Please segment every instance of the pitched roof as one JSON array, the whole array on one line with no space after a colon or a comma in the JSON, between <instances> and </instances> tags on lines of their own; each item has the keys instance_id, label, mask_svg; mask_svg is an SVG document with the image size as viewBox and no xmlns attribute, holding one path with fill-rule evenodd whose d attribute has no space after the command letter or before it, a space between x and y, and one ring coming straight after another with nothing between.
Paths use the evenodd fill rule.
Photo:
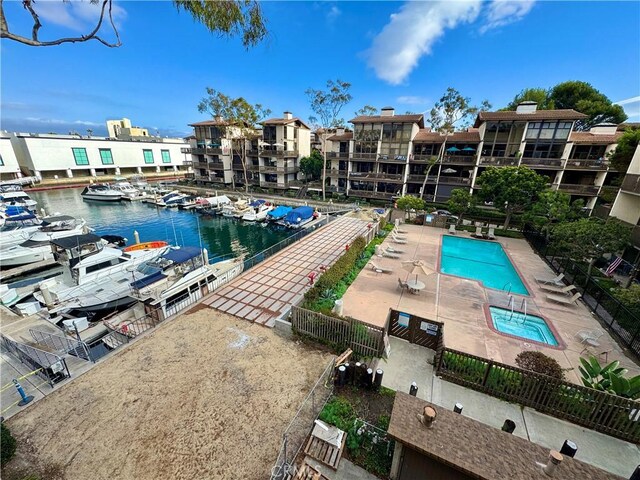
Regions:
<instances>
[{"instance_id":1,"label":"pitched roof","mask_svg":"<svg viewBox=\"0 0 640 480\"><path fill-rule=\"evenodd\" d=\"M297 122L306 128L311 130L309 126L298 117L294 117L290 119L280 118L273 118L265 120L259 123L265 125L286 125Z\"/></svg>"},{"instance_id":2,"label":"pitched roof","mask_svg":"<svg viewBox=\"0 0 640 480\"><path fill-rule=\"evenodd\" d=\"M353 137L353 132L349 131L339 135L337 134L334 135L327 138L327 140L332 141L348 141L352 139Z\"/></svg>"},{"instance_id":3,"label":"pitched roof","mask_svg":"<svg viewBox=\"0 0 640 480\"><path fill-rule=\"evenodd\" d=\"M588 118L588 116L572 109L560 109L556 110L536 110L535 112L521 113L513 111L479 112L474 125L476 128L482 123L487 121L516 120L534 121L537 120L541 121L546 120L575 120Z\"/></svg>"},{"instance_id":4,"label":"pitched roof","mask_svg":"<svg viewBox=\"0 0 640 480\"><path fill-rule=\"evenodd\" d=\"M612 144L617 143L618 139L622 136L624 132L619 131L614 134L595 134L588 132L571 132L569 138L569 142L577 143L590 144Z\"/></svg>"},{"instance_id":5,"label":"pitched roof","mask_svg":"<svg viewBox=\"0 0 640 480\"><path fill-rule=\"evenodd\" d=\"M446 137L448 142L457 142L480 143L480 136L477 130L471 131L455 132ZM428 129L421 129L413 140L414 143L418 142L431 143L442 143L446 136L437 132L432 132Z\"/></svg>"},{"instance_id":6,"label":"pitched roof","mask_svg":"<svg viewBox=\"0 0 640 480\"><path fill-rule=\"evenodd\" d=\"M190 124L188 125L193 127L200 126L225 126L234 125L229 122L225 120L220 120L210 119L212 120L207 120ZM249 127L250 125L248 123L244 122L245 127Z\"/></svg>"},{"instance_id":7,"label":"pitched roof","mask_svg":"<svg viewBox=\"0 0 640 480\"><path fill-rule=\"evenodd\" d=\"M387 123L391 122L398 123L417 123L421 128L424 124L424 116L421 114L413 114L409 115L404 115L382 116L358 116L348 121L351 123Z\"/></svg>"}]
</instances>

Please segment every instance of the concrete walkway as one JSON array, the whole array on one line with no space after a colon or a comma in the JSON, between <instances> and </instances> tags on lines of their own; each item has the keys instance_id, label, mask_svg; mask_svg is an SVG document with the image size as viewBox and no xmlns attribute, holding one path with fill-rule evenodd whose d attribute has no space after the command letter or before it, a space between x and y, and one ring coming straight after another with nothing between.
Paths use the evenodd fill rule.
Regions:
<instances>
[{"instance_id":1,"label":"concrete walkway","mask_svg":"<svg viewBox=\"0 0 640 480\"><path fill-rule=\"evenodd\" d=\"M452 409L456 403L462 403L464 415L496 428L501 428L506 419L514 420L516 428L513 434L545 447L559 450L566 439L574 441L579 448L575 458L628 479L640 461L640 446L620 440L541 413L533 409L504 401L441 379L433 375L433 366L427 363L432 361L434 354L432 350L417 346L399 338L390 337L391 352L388 361L378 364L384 371L383 386L408 393L412 380L418 384L418 397L430 401L447 409Z\"/></svg>"},{"instance_id":2,"label":"concrete walkway","mask_svg":"<svg viewBox=\"0 0 640 480\"><path fill-rule=\"evenodd\" d=\"M205 300L205 304L235 316L271 327L275 326L275 320L290 310L291 305L299 302L310 285L308 275L312 272L321 275L320 266L330 267L345 252L345 246L360 236L366 236L370 231L367 226L370 222L348 217L341 217L266 260L243 274Z\"/></svg>"}]
</instances>

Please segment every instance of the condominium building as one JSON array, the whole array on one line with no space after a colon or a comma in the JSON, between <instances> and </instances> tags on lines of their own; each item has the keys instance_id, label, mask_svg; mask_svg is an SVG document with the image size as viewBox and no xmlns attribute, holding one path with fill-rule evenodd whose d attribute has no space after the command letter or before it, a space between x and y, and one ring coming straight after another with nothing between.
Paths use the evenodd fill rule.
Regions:
<instances>
[{"instance_id":1,"label":"condominium building","mask_svg":"<svg viewBox=\"0 0 640 480\"><path fill-rule=\"evenodd\" d=\"M328 164L326 172L332 189L350 196L387 200L403 194L419 195L424 186L423 198L440 202L448 200L454 188L478 189L477 178L488 167L525 165L548 177L551 187L565 192L575 198L583 198L588 209L594 207L597 197L613 183L618 172L613 171L606 159L621 134L616 125L606 124L596 126L587 132L575 132L575 122L587 116L573 110L538 110L535 102L522 102L515 111L483 112L478 114L473 128L445 135L424 127L424 115L395 115L393 107L384 107L377 116L360 116L350 120L354 127L352 135L342 132L329 137L327 147ZM433 160L444 147L443 160L433 165L425 182L426 173Z\"/></svg>"},{"instance_id":2,"label":"condominium building","mask_svg":"<svg viewBox=\"0 0 640 480\"><path fill-rule=\"evenodd\" d=\"M13 133L10 137L10 142L18 162L24 174L41 178L50 178L97 177L102 175L153 174L167 171L178 172L185 168L184 164L187 144L184 140L154 137L143 140L125 140L103 137L71 135L21 133Z\"/></svg>"},{"instance_id":3,"label":"condominium building","mask_svg":"<svg viewBox=\"0 0 640 480\"><path fill-rule=\"evenodd\" d=\"M640 145L638 145L631 162L625 175L616 198L609 214L633 226L632 235L632 243L637 250L635 259L627 252L629 256L628 261L633 264L637 264L640 259Z\"/></svg>"},{"instance_id":4,"label":"condominium building","mask_svg":"<svg viewBox=\"0 0 640 480\"><path fill-rule=\"evenodd\" d=\"M272 118L262 122L262 129L252 129L247 126L231 125L221 118L190 124L194 129L195 137L190 148L195 180L200 182L236 186L245 185L245 174L250 185L283 190L295 186L298 178L300 159L311 154L311 130L301 119L295 117L289 112L284 112L283 118Z\"/></svg>"},{"instance_id":5,"label":"condominium building","mask_svg":"<svg viewBox=\"0 0 640 480\"><path fill-rule=\"evenodd\" d=\"M126 118L123 118L119 120L107 120L106 122L108 134L108 137L122 139L146 139L149 135L148 130L142 127L132 126L130 119Z\"/></svg>"},{"instance_id":6,"label":"condominium building","mask_svg":"<svg viewBox=\"0 0 640 480\"><path fill-rule=\"evenodd\" d=\"M11 143L11 135L6 132L0 132L0 181L13 180L22 177L22 175L20 167Z\"/></svg>"}]
</instances>

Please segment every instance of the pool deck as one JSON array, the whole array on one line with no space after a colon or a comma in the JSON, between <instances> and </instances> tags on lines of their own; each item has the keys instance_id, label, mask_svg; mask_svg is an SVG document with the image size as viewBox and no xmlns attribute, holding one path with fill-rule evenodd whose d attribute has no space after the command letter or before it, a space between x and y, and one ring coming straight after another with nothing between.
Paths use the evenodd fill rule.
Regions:
<instances>
[{"instance_id":1,"label":"pool deck","mask_svg":"<svg viewBox=\"0 0 640 480\"><path fill-rule=\"evenodd\" d=\"M205 304L235 316L271 327L275 325L275 320L290 310L292 304L297 304L310 287L309 274L313 272L320 274L319 266L329 267L344 253L346 244L350 243L359 236L365 236L370 233L367 227L370 222L350 217L341 217L307 236L249 270L204 300Z\"/></svg>"},{"instance_id":2,"label":"pool deck","mask_svg":"<svg viewBox=\"0 0 640 480\"><path fill-rule=\"evenodd\" d=\"M498 237L531 294L528 298L514 294L516 307L526 298L528 313L544 317L566 347L560 349L496 333L489 327L485 313L485 306L490 305L506 308L508 304L507 292L485 288L477 281L441 274L417 277L427 286L418 294L401 292L398 286L398 278L405 280L409 274L402 268L402 260L422 259L429 267L437 269L442 235L447 234L444 229L404 224L400 227L406 231L407 244L396 244L389 238L382 244L405 252L397 259L374 257L343 296L344 314L378 326L385 326L389 308L395 309L444 322L445 346L515 366L515 356L523 350L538 350L556 359L565 370L567 380L579 383L578 365L581 354L585 357L589 352L609 361L618 360L633 375L640 374L640 366L627 356L580 300L575 306L564 306L547 300L542 290L537 287L534 277L554 277L553 272L531 248L525 240ZM599 339L600 347L586 349L576 336L582 330L605 332ZM371 262L382 268L392 269L394 273L376 273L371 267ZM457 232L458 236L470 237L468 232Z\"/></svg>"}]
</instances>

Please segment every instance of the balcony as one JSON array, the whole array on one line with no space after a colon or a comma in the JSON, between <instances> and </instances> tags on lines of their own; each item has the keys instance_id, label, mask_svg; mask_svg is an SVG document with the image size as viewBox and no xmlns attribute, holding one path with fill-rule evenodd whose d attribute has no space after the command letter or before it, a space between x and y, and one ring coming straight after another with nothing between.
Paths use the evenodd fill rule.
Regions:
<instances>
[{"instance_id":1,"label":"balcony","mask_svg":"<svg viewBox=\"0 0 640 480\"><path fill-rule=\"evenodd\" d=\"M351 180L360 181L383 181L399 183L404 183L403 174L376 173L374 172L351 172L350 176L349 176Z\"/></svg>"},{"instance_id":2,"label":"balcony","mask_svg":"<svg viewBox=\"0 0 640 480\"><path fill-rule=\"evenodd\" d=\"M431 159L437 158L437 155L421 155L415 154L417 155L412 155L409 157L411 163L429 163L433 160Z\"/></svg>"},{"instance_id":3,"label":"balcony","mask_svg":"<svg viewBox=\"0 0 640 480\"><path fill-rule=\"evenodd\" d=\"M279 150L263 150L259 152L259 156L264 157L274 157L278 158L289 157L298 157L298 151L293 150L289 151Z\"/></svg>"},{"instance_id":4,"label":"balcony","mask_svg":"<svg viewBox=\"0 0 640 480\"><path fill-rule=\"evenodd\" d=\"M408 156L404 155L386 155L380 154L382 155L378 155L378 161L380 162L389 163L402 164L406 164Z\"/></svg>"},{"instance_id":5,"label":"balcony","mask_svg":"<svg viewBox=\"0 0 640 480\"><path fill-rule=\"evenodd\" d=\"M260 167L259 165L259 172L262 173L277 173L277 166L265 166L261 165Z\"/></svg>"},{"instance_id":6,"label":"balcony","mask_svg":"<svg viewBox=\"0 0 640 480\"><path fill-rule=\"evenodd\" d=\"M210 176L209 179L210 182L217 184L224 184L225 182L225 181L224 177L216 176Z\"/></svg>"},{"instance_id":7,"label":"balcony","mask_svg":"<svg viewBox=\"0 0 640 480\"><path fill-rule=\"evenodd\" d=\"M188 147L183 147L180 149L181 153L186 154L191 154L192 152L192 148Z\"/></svg>"},{"instance_id":8,"label":"balcony","mask_svg":"<svg viewBox=\"0 0 640 480\"><path fill-rule=\"evenodd\" d=\"M259 171L260 167L259 165L249 164L247 166L247 170L250 171L255 172ZM235 164L234 167L235 169Z\"/></svg>"},{"instance_id":9,"label":"balcony","mask_svg":"<svg viewBox=\"0 0 640 480\"><path fill-rule=\"evenodd\" d=\"M350 157L348 152L327 152L327 158L330 159L341 159L346 160Z\"/></svg>"},{"instance_id":10,"label":"balcony","mask_svg":"<svg viewBox=\"0 0 640 480\"><path fill-rule=\"evenodd\" d=\"M425 176L424 174L409 174L407 178L407 181L411 183L417 183L422 184L424 180ZM435 184L437 179L438 178L434 175L430 175L427 181L427 184Z\"/></svg>"},{"instance_id":11,"label":"balcony","mask_svg":"<svg viewBox=\"0 0 640 480\"><path fill-rule=\"evenodd\" d=\"M531 158L523 157L521 160L521 165L527 166L533 168L558 169L558 170L562 169L562 159L544 158Z\"/></svg>"},{"instance_id":12,"label":"balcony","mask_svg":"<svg viewBox=\"0 0 640 480\"><path fill-rule=\"evenodd\" d=\"M438 180L438 183L442 184L465 185L470 185L470 178L454 177L440 176Z\"/></svg>"},{"instance_id":13,"label":"balcony","mask_svg":"<svg viewBox=\"0 0 640 480\"><path fill-rule=\"evenodd\" d=\"M287 188L287 186L283 183L274 182L260 181L260 185L261 187L274 188Z\"/></svg>"},{"instance_id":14,"label":"balcony","mask_svg":"<svg viewBox=\"0 0 640 480\"><path fill-rule=\"evenodd\" d=\"M224 163L222 162L214 162L210 161L209 163L208 161L208 168L216 170L224 170Z\"/></svg>"},{"instance_id":15,"label":"balcony","mask_svg":"<svg viewBox=\"0 0 640 480\"><path fill-rule=\"evenodd\" d=\"M578 184L555 184L558 190L568 193L573 194L591 196L596 196L598 193L600 188L599 186Z\"/></svg>"},{"instance_id":16,"label":"balcony","mask_svg":"<svg viewBox=\"0 0 640 480\"><path fill-rule=\"evenodd\" d=\"M583 170L606 171L608 167L608 162L598 159L570 159L566 161L565 169L576 170Z\"/></svg>"},{"instance_id":17,"label":"balcony","mask_svg":"<svg viewBox=\"0 0 640 480\"><path fill-rule=\"evenodd\" d=\"M627 193L640 194L640 175L634 174L626 174L620 188L623 191Z\"/></svg>"},{"instance_id":18,"label":"balcony","mask_svg":"<svg viewBox=\"0 0 640 480\"><path fill-rule=\"evenodd\" d=\"M446 155L442 160L441 163L444 164L470 165L474 165L476 162L476 157L474 156L450 155Z\"/></svg>"},{"instance_id":19,"label":"balcony","mask_svg":"<svg viewBox=\"0 0 640 480\"><path fill-rule=\"evenodd\" d=\"M193 162L193 167L199 169L208 169L208 163L203 161L195 161L197 162Z\"/></svg>"},{"instance_id":20,"label":"balcony","mask_svg":"<svg viewBox=\"0 0 640 480\"><path fill-rule=\"evenodd\" d=\"M393 193L362 190L349 189L348 196L365 198L382 199L386 200L391 198L394 194Z\"/></svg>"},{"instance_id":21,"label":"balcony","mask_svg":"<svg viewBox=\"0 0 640 480\"><path fill-rule=\"evenodd\" d=\"M219 147L212 147L198 146L190 149L192 154L200 154L215 155L219 155L223 154L222 149Z\"/></svg>"},{"instance_id":22,"label":"balcony","mask_svg":"<svg viewBox=\"0 0 640 480\"><path fill-rule=\"evenodd\" d=\"M353 153L350 158L351 161L357 161L372 162L376 161L378 157L378 153Z\"/></svg>"},{"instance_id":23,"label":"balcony","mask_svg":"<svg viewBox=\"0 0 640 480\"><path fill-rule=\"evenodd\" d=\"M480 157L480 166L516 166L519 160L514 157Z\"/></svg>"},{"instance_id":24,"label":"balcony","mask_svg":"<svg viewBox=\"0 0 640 480\"><path fill-rule=\"evenodd\" d=\"M277 173L281 174L285 174L296 173L300 171L298 167L289 166L287 167L278 167L277 169Z\"/></svg>"},{"instance_id":25,"label":"balcony","mask_svg":"<svg viewBox=\"0 0 640 480\"><path fill-rule=\"evenodd\" d=\"M339 178L346 178L348 173L346 169L326 169L324 174L328 177Z\"/></svg>"}]
</instances>

